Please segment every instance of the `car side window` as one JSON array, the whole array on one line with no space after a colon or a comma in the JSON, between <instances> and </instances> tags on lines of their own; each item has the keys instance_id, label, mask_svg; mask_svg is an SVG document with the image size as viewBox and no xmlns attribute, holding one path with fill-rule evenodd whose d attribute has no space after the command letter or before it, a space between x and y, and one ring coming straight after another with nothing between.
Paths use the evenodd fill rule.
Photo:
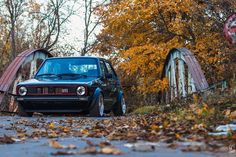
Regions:
<instances>
[{"instance_id":1,"label":"car side window","mask_svg":"<svg viewBox=\"0 0 236 157\"><path fill-rule=\"evenodd\" d=\"M106 62L105 62L107 70L108 70L108 73L112 74L113 78L116 78L116 74L112 67L111 67L110 63Z\"/></svg>"},{"instance_id":2,"label":"car side window","mask_svg":"<svg viewBox=\"0 0 236 157\"><path fill-rule=\"evenodd\" d=\"M101 72L102 74L100 75L104 76L105 76L105 75L107 72L103 61L100 61Z\"/></svg>"}]
</instances>

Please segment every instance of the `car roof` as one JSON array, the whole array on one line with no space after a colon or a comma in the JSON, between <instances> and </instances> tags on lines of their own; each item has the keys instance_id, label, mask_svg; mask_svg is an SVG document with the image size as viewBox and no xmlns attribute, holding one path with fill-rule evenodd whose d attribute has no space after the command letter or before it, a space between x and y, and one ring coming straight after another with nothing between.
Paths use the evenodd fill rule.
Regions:
<instances>
[{"instance_id":1,"label":"car roof","mask_svg":"<svg viewBox=\"0 0 236 157\"><path fill-rule=\"evenodd\" d=\"M56 59L74 59L78 58L79 60L79 58L90 59L95 59L109 61L104 58L93 56L79 56L77 57L53 57L47 58L47 60Z\"/></svg>"}]
</instances>

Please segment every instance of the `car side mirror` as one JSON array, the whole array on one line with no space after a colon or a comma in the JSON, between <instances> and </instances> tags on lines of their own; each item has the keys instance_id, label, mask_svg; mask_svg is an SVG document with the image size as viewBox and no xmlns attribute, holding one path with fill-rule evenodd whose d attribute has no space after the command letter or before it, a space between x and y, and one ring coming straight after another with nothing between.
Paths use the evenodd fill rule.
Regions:
<instances>
[{"instance_id":1,"label":"car side mirror","mask_svg":"<svg viewBox=\"0 0 236 157\"><path fill-rule=\"evenodd\" d=\"M105 76L108 80L109 79L113 78L113 75L109 73L105 74Z\"/></svg>"}]
</instances>

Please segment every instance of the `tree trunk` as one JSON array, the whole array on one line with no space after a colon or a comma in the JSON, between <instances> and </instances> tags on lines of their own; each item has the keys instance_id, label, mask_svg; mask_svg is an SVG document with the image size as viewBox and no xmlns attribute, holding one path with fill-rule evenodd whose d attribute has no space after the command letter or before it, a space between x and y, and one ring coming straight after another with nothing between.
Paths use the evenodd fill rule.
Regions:
<instances>
[{"instance_id":1,"label":"tree trunk","mask_svg":"<svg viewBox=\"0 0 236 157\"><path fill-rule=\"evenodd\" d=\"M12 19L11 26L11 31L10 29L11 34L10 32L11 35L10 39L11 45L11 61L12 59L13 61L16 56L16 51L15 36L15 24L14 19Z\"/></svg>"}]
</instances>

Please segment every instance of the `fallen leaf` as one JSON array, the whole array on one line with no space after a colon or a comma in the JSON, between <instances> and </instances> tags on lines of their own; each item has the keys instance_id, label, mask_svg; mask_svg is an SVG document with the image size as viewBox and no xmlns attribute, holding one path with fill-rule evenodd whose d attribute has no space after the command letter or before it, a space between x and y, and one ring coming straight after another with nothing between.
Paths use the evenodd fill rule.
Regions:
<instances>
[{"instance_id":1,"label":"fallen leaf","mask_svg":"<svg viewBox=\"0 0 236 157\"><path fill-rule=\"evenodd\" d=\"M86 147L80 150L80 154L97 154L98 152L96 147L92 146L88 147Z\"/></svg>"},{"instance_id":2,"label":"fallen leaf","mask_svg":"<svg viewBox=\"0 0 236 157\"><path fill-rule=\"evenodd\" d=\"M5 135L2 137L0 137L0 144L11 144L15 142L11 137Z\"/></svg>"},{"instance_id":3,"label":"fallen leaf","mask_svg":"<svg viewBox=\"0 0 236 157\"><path fill-rule=\"evenodd\" d=\"M85 135L89 135L89 130L85 129L81 129L81 133Z\"/></svg>"},{"instance_id":4,"label":"fallen leaf","mask_svg":"<svg viewBox=\"0 0 236 157\"><path fill-rule=\"evenodd\" d=\"M124 154L122 152L122 151L116 148L111 146L109 146L101 148L100 153L105 154L118 155Z\"/></svg>"},{"instance_id":5,"label":"fallen leaf","mask_svg":"<svg viewBox=\"0 0 236 157\"><path fill-rule=\"evenodd\" d=\"M86 143L88 146L95 146L95 145L92 141L85 139L83 139Z\"/></svg>"},{"instance_id":6,"label":"fallen leaf","mask_svg":"<svg viewBox=\"0 0 236 157\"><path fill-rule=\"evenodd\" d=\"M175 136L177 140L181 139L181 135L177 133L176 132Z\"/></svg>"},{"instance_id":7,"label":"fallen leaf","mask_svg":"<svg viewBox=\"0 0 236 157\"><path fill-rule=\"evenodd\" d=\"M192 146L187 146L187 147L180 149L184 152L193 152L191 151L197 152L201 151L201 146L191 145Z\"/></svg>"},{"instance_id":8,"label":"fallen leaf","mask_svg":"<svg viewBox=\"0 0 236 157\"><path fill-rule=\"evenodd\" d=\"M56 138L60 136L55 132L53 131L49 133L48 132L48 137L51 138Z\"/></svg>"},{"instance_id":9,"label":"fallen leaf","mask_svg":"<svg viewBox=\"0 0 236 157\"><path fill-rule=\"evenodd\" d=\"M51 147L58 149L63 149L65 147L63 146L58 142L54 140L49 140L49 142L48 142Z\"/></svg>"},{"instance_id":10,"label":"fallen leaf","mask_svg":"<svg viewBox=\"0 0 236 157\"><path fill-rule=\"evenodd\" d=\"M72 144L70 144L65 147L68 149L76 149L78 147Z\"/></svg>"},{"instance_id":11,"label":"fallen leaf","mask_svg":"<svg viewBox=\"0 0 236 157\"><path fill-rule=\"evenodd\" d=\"M111 146L111 143L107 141L103 141L99 143L99 147L101 148L109 146Z\"/></svg>"},{"instance_id":12,"label":"fallen leaf","mask_svg":"<svg viewBox=\"0 0 236 157\"><path fill-rule=\"evenodd\" d=\"M10 138L15 142L21 142L22 140L23 139L14 138Z\"/></svg>"},{"instance_id":13,"label":"fallen leaf","mask_svg":"<svg viewBox=\"0 0 236 157\"><path fill-rule=\"evenodd\" d=\"M161 128L157 125L154 124L150 126L151 130L153 130L157 131Z\"/></svg>"},{"instance_id":14,"label":"fallen leaf","mask_svg":"<svg viewBox=\"0 0 236 157\"><path fill-rule=\"evenodd\" d=\"M54 156L67 155L73 155L78 154L78 152L70 151L57 151L59 152L52 153L50 154Z\"/></svg>"},{"instance_id":15,"label":"fallen leaf","mask_svg":"<svg viewBox=\"0 0 236 157\"><path fill-rule=\"evenodd\" d=\"M173 143L170 144L166 147L170 148L175 149L177 148L177 144Z\"/></svg>"},{"instance_id":16,"label":"fallen leaf","mask_svg":"<svg viewBox=\"0 0 236 157\"><path fill-rule=\"evenodd\" d=\"M49 142L48 142L51 147L58 149L76 149L76 146L71 144L67 146L63 145L62 145L58 142L54 140L49 140Z\"/></svg>"},{"instance_id":17,"label":"fallen leaf","mask_svg":"<svg viewBox=\"0 0 236 157\"><path fill-rule=\"evenodd\" d=\"M49 125L50 130L51 129L54 129L55 127L55 123L53 122L52 121Z\"/></svg>"}]
</instances>

